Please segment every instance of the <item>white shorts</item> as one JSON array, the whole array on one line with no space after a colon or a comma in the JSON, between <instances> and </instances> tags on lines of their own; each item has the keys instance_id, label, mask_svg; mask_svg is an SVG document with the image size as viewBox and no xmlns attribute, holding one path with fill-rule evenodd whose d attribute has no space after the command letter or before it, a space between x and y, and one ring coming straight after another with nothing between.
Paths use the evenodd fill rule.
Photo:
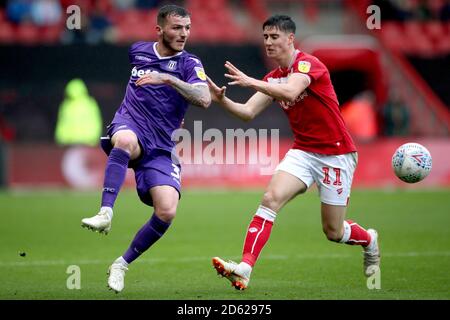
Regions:
<instances>
[{"instance_id":1,"label":"white shorts","mask_svg":"<svg viewBox=\"0 0 450 320\"><path fill-rule=\"evenodd\" d=\"M332 205L346 206L350 196L351 186L357 163L357 152L340 155L326 155L308 152L296 149L290 149L283 160L279 164L276 168L276 171L281 170L289 173L296 177L306 184L308 188L315 182L317 185L321 202Z\"/></svg>"}]
</instances>

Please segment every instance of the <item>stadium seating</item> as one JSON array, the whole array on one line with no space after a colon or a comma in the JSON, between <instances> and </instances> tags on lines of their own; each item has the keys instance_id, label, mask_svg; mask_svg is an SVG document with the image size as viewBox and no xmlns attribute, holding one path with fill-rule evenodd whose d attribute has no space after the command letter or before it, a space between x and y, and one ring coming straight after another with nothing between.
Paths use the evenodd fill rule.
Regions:
<instances>
[{"instance_id":1,"label":"stadium seating","mask_svg":"<svg viewBox=\"0 0 450 320\"><path fill-rule=\"evenodd\" d=\"M14 43L15 41L15 31L13 26L7 22L1 21L0 22L0 43Z\"/></svg>"},{"instance_id":2,"label":"stadium seating","mask_svg":"<svg viewBox=\"0 0 450 320\"><path fill-rule=\"evenodd\" d=\"M17 39L18 43L26 45L34 45L40 42L39 31L39 29L31 24L25 23L26 24L22 24L17 27L15 35Z\"/></svg>"},{"instance_id":3,"label":"stadium seating","mask_svg":"<svg viewBox=\"0 0 450 320\"><path fill-rule=\"evenodd\" d=\"M450 53L450 25L435 21L425 22L411 21L402 23L389 21L384 23L383 21L382 30L378 32L385 45L394 50L397 50L406 54L416 54L424 56L430 56Z\"/></svg>"},{"instance_id":4,"label":"stadium seating","mask_svg":"<svg viewBox=\"0 0 450 320\"><path fill-rule=\"evenodd\" d=\"M157 13L157 9L148 11L134 10L130 10L122 12L116 12L110 15L111 21L115 27L116 33L116 41L119 43L130 42L140 40L154 40L155 37L153 28L155 24Z\"/></svg>"},{"instance_id":5,"label":"stadium seating","mask_svg":"<svg viewBox=\"0 0 450 320\"><path fill-rule=\"evenodd\" d=\"M256 22L262 23L269 16L269 12L264 2L259 0L245 0L245 5L251 16Z\"/></svg>"},{"instance_id":6,"label":"stadium seating","mask_svg":"<svg viewBox=\"0 0 450 320\"><path fill-rule=\"evenodd\" d=\"M233 15L228 5L226 0L212 0L207 2L199 0L186 0L186 6L189 11L193 13L192 21L195 32L192 33L191 40L193 42L200 42L211 43L215 42L236 43L244 41L246 38L246 33L234 20Z\"/></svg>"},{"instance_id":7,"label":"stadium seating","mask_svg":"<svg viewBox=\"0 0 450 320\"><path fill-rule=\"evenodd\" d=\"M195 0L185 0L185 6L192 13L193 29L191 36L191 42L218 43L239 43L248 39L245 29L236 22L228 0L211 0L207 1ZM157 8L146 10L134 8L125 10L114 8L109 0L96 1L98 2L84 1L77 2L82 7L83 19L92 17L93 13L101 12L112 25L113 37L107 40L119 43L128 43L138 40L154 40L155 36L153 30L156 20ZM62 33L66 30L62 22L54 26L42 27L34 25L30 22L17 25L8 20L4 8L0 8L0 43L31 45L44 44L53 44L59 41ZM253 10L260 10L257 14L260 20L267 14L263 5L257 5L258 1L250 0L247 2ZM67 7L72 2L60 0L64 14ZM83 27L83 33L89 33L91 26L87 23ZM66 17L63 13L62 20ZM104 41L107 38L105 34Z\"/></svg>"}]
</instances>

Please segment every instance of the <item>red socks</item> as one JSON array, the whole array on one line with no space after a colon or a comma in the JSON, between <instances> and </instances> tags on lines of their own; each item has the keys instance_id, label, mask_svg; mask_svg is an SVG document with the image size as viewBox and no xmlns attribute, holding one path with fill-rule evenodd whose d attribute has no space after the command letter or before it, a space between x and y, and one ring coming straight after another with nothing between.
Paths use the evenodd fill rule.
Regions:
<instances>
[{"instance_id":1,"label":"red socks","mask_svg":"<svg viewBox=\"0 0 450 320\"><path fill-rule=\"evenodd\" d=\"M243 261L253 267L256 262L261 251L268 240L270 236L271 230L274 222L262 217L255 215L252 220L248 228L246 238L244 243L242 263Z\"/></svg>"},{"instance_id":2,"label":"red socks","mask_svg":"<svg viewBox=\"0 0 450 320\"><path fill-rule=\"evenodd\" d=\"M344 222L344 235L341 241L339 242L345 243L351 245L359 245L366 246L370 244L371 238L370 234L363 228L356 223L351 220L347 220L345 221Z\"/></svg>"},{"instance_id":3,"label":"red socks","mask_svg":"<svg viewBox=\"0 0 450 320\"><path fill-rule=\"evenodd\" d=\"M242 261L253 267L258 259L260 253L268 240L270 236L274 220L276 217L276 213L268 208L261 206L260 205L248 228L244 244ZM344 223L344 234L340 242L352 245L360 245L364 247L368 246L370 244L371 238L370 234L363 228L351 220L346 220Z\"/></svg>"}]
</instances>

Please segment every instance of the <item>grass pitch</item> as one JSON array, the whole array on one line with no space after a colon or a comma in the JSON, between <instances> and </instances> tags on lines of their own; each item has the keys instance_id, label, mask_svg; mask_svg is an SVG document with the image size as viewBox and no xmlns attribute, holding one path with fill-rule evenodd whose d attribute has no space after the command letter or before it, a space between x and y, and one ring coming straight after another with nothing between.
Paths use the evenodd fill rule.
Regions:
<instances>
[{"instance_id":1,"label":"grass pitch","mask_svg":"<svg viewBox=\"0 0 450 320\"><path fill-rule=\"evenodd\" d=\"M179 206L177 218L165 236L131 266L127 274L124 292L116 295L106 289L106 271L111 262L125 251L137 230L151 215L152 209L141 204L133 191L124 191L118 199L111 233L106 237L79 227L81 218L96 214L101 193L42 192L0 193L0 299L222 299L226 300L259 299L450 299L450 193L448 189L428 191L395 191L389 192L353 190L348 216L364 227L374 227L379 231L382 254L381 290L368 290L362 270L361 247L341 245L327 241L321 230L318 195L314 190L295 199L279 214L268 244L264 249L253 273L249 289L243 292L233 289L227 280L218 277L211 265L211 257L218 255L227 259L239 260L247 226L260 200L262 192L238 191L211 192L185 191ZM67 289L67 281L70 276L66 271L70 265L79 266L81 274L81 289Z\"/></svg>"}]
</instances>

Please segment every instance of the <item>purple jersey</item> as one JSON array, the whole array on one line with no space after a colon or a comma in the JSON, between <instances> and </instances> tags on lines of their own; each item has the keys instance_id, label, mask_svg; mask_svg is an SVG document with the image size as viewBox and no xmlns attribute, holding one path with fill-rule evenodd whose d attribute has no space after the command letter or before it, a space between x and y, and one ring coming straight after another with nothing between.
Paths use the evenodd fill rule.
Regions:
<instances>
[{"instance_id":1,"label":"purple jersey","mask_svg":"<svg viewBox=\"0 0 450 320\"><path fill-rule=\"evenodd\" d=\"M153 85L135 86L137 79L147 73L154 72L167 73L187 83L197 85L207 85L205 72L199 58L184 51L169 57L161 57L156 50L157 42L146 42L140 41L132 45L129 51L129 58L132 68L124 99L112 122L114 124L129 123L134 130L139 130L136 133L147 152L152 149L163 149L171 152L175 146L171 138L173 131L179 128L189 105L188 101L172 87L168 85Z\"/></svg>"}]
</instances>

